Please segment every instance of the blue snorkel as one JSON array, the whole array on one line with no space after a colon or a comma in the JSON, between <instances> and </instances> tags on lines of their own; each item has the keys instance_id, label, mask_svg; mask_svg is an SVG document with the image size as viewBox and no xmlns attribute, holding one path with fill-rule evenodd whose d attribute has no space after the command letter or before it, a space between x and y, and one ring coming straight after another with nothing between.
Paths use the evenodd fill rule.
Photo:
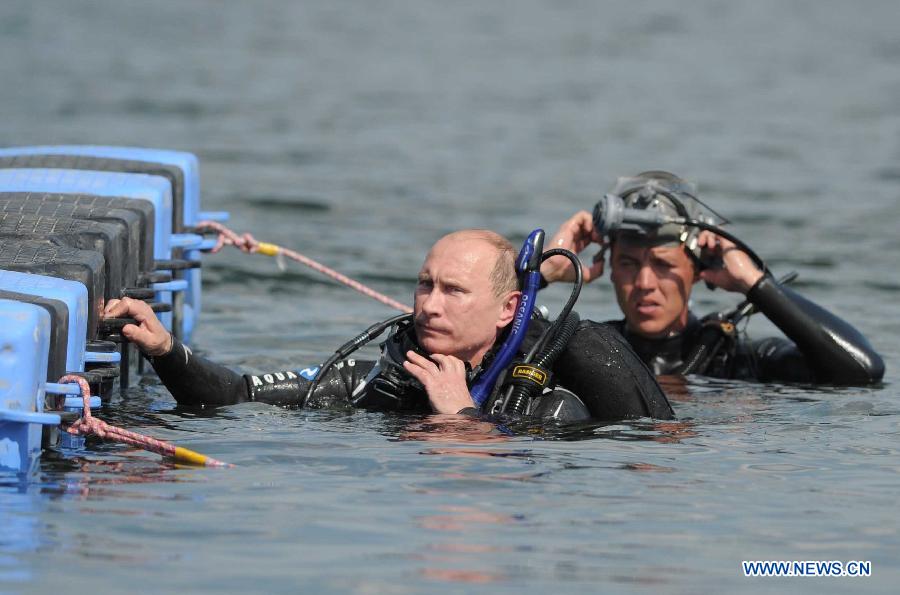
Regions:
<instances>
[{"instance_id":1,"label":"blue snorkel","mask_svg":"<svg viewBox=\"0 0 900 595\"><path fill-rule=\"evenodd\" d=\"M509 334L489 367L478 379L471 388L470 393L476 406L481 409L492 392L500 374L505 372L512 361L518 354L526 333L534 308L536 295L540 285L540 266L542 261L543 245L545 232L541 229L536 229L528 236L517 258L516 269L520 277L521 287L521 296Z\"/></svg>"}]
</instances>

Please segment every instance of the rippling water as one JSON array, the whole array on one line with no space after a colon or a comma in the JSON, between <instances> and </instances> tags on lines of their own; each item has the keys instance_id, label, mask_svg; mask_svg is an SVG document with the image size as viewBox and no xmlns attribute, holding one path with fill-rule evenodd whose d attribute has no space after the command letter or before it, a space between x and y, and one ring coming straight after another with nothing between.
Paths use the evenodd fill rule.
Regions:
<instances>
[{"instance_id":1,"label":"rippling water","mask_svg":"<svg viewBox=\"0 0 900 595\"><path fill-rule=\"evenodd\" d=\"M140 145L190 150L201 156L205 208L231 210L233 226L306 253L393 296L408 300L415 272L429 243L445 231L472 225L492 227L518 241L537 224L552 230L576 208L589 208L616 176L653 168L671 169L699 182L702 194L780 274L797 269L801 292L844 315L868 335L889 363L885 386L868 389L832 389L703 381L666 385L681 420L662 424L644 422L484 441L476 431L430 418L402 418L371 413L293 412L251 404L200 413L180 409L151 376L103 413L110 420L236 463L235 471L177 468L152 456L93 442L81 453L45 456L30 482L0 475L0 590L15 592L81 591L308 592L620 592L890 591L900 576L896 501L900 480L897 390L900 184L900 10L896 2L613 2L259 1L254 3L8 0L0 7L1 145L76 143ZM249 372L316 362L348 336L391 312L296 265L283 274L272 262L234 253L206 259L204 310L194 344L212 358ZM869 579L743 579L740 561L751 560L872 560ZM608 281L583 292L581 315L603 320L618 315ZM735 297L698 288L694 307L701 312L733 304ZM552 288L543 298L553 309L566 290ZM764 320L750 326L755 337L774 331Z\"/></svg>"}]
</instances>

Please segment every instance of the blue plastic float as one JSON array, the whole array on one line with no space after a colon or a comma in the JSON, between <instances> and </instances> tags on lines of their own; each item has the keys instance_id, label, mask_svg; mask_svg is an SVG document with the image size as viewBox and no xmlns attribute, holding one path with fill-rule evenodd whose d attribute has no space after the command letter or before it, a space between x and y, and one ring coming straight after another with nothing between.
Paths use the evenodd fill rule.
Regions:
<instances>
[{"instance_id":1,"label":"blue plastic float","mask_svg":"<svg viewBox=\"0 0 900 595\"><path fill-rule=\"evenodd\" d=\"M42 297L63 302L67 311L68 326L66 345L66 371L84 372L85 361L101 361L114 363L120 354L86 354L85 348L87 335L87 289L80 283L54 277L12 271L0 270L0 290ZM6 336L5 331L0 336Z\"/></svg>"},{"instance_id":2,"label":"blue plastic float","mask_svg":"<svg viewBox=\"0 0 900 595\"><path fill-rule=\"evenodd\" d=\"M57 426L61 422L59 414L43 413L48 357L50 329L50 315L38 305L0 299L0 379L0 467L28 473L40 453L43 425Z\"/></svg>"}]
</instances>

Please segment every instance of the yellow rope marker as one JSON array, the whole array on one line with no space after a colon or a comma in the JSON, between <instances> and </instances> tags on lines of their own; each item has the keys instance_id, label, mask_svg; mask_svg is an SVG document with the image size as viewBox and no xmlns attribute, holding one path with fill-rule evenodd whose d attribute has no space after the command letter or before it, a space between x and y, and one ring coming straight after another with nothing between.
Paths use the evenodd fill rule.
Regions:
<instances>
[{"instance_id":1,"label":"yellow rope marker","mask_svg":"<svg viewBox=\"0 0 900 595\"><path fill-rule=\"evenodd\" d=\"M280 246L270 243L260 242L257 247L257 252L264 255L271 256L276 256L280 250Z\"/></svg>"},{"instance_id":2,"label":"yellow rope marker","mask_svg":"<svg viewBox=\"0 0 900 595\"><path fill-rule=\"evenodd\" d=\"M191 464L205 466L210 465L211 461L219 462L206 456L186 448L176 446L175 449L174 458L178 461Z\"/></svg>"}]
</instances>

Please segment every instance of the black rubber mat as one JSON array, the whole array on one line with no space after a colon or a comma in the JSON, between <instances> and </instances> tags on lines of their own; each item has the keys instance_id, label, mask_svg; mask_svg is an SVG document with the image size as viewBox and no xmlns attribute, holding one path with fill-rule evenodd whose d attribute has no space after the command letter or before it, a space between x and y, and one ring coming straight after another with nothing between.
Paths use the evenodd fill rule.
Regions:
<instances>
[{"instance_id":1,"label":"black rubber mat","mask_svg":"<svg viewBox=\"0 0 900 595\"><path fill-rule=\"evenodd\" d=\"M101 253L57 245L47 240L0 239L0 269L48 275L81 282L88 289L88 340L97 339L98 321L104 305L105 286L104 259Z\"/></svg>"},{"instance_id":2,"label":"black rubber mat","mask_svg":"<svg viewBox=\"0 0 900 595\"><path fill-rule=\"evenodd\" d=\"M112 223L90 220L69 219L18 213L0 212L0 238L43 239L52 239L74 248L97 251L103 254L105 262L105 274L107 281L107 297L112 293L114 298L119 296L116 292L135 286L137 273L134 266L128 266L131 256L128 243L121 226Z\"/></svg>"},{"instance_id":3,"label":"black rubber mat","mask_svg":"<svg viewBox=\"0 0 900 595\"><path fill-rule=\"evenodd\" d=\"M12 197L19 195L24 195L32 197L41 197L41 201L46 202L53 201L67 203L73 202L82 207L117 209L124 209L135 212L140 217L140 242L141 248L139 260L141 270L152 270L154 259L154 245L156 217L154 204L149 200L124 197L112 197L89 194L55 193L37 193L11 192L0 192L0 199L5 196Z\"/></svg>"},{"instance_id":4,"label":"black rubber mat","mask_svg":"<svg viewBox=\"0 0 900 595\"><path fill-rule=\"evenodd\" d=\"M94 206L92 199L79 195L34 193L10 193L0 192L0 213L14 213L62 219L90 220L115 225L120 229L127 239L129 254L138 254L142 259L132 258L126 259L124 265L125 271L123 278L136 280L139 274L147 271L146 264L152 269L152 235L149 243L150 255L149 264L146 255L149 245L141 245L142 232L141 216L133 211L128 209Z\"/></svg>"}]
</instances>

